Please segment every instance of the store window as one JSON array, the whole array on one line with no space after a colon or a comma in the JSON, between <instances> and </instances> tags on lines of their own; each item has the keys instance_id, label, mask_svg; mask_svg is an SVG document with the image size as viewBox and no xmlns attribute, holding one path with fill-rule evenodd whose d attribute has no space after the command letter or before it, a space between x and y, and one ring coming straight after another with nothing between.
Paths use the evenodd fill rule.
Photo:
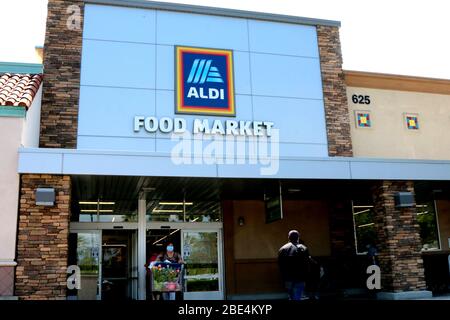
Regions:
<instances>
[{"instance_id":1,"label":"store window","mask_svg":"<svg viewBox=\"0 0 450 320\"><path fill-rule=\"evenodd\" d=\"M354 228L356 251L359 254L365 254L369 245L376 245L377 241L374 216L373 206L367 202L356 201L352 201L352 209ZM437 216L434 201L429 201L416 204L417 214L417 219L420 229L420 234L422 245L422 250L436 250L440 249Z\"/></svg>"},{"instance_id":2,"label":"store window","mask_svg":"<svg viewBox=\"0 0 450 320\"><path fill-rule=\"evenodd\" d=\"M156 222L161 221L166 222L197 222L201 223L218 222L222 221L220 205L220 201L182 201L153 200L147 202L147 222Z\"/></svg>"},{"instance_id":3,"label":"store window","mask_svg":"<svg viewBox=\"0 0 450 320\"><path fill-rule=\"evenodd\" d=\"M109 222L113 223L126 222L136 222L138 217L137 212L137 207L138 203L137 200L102 200L99 199L95 200L81 200L77 201L72 204L72 209L71 222Z\"/></svg>"},{"instance_id":4,"label":"store window","mask_svg":"<svg viewBox=\"0 0 450 320\"><path fill-rule=\"evenodd\" d=\"M420 227L420 233L422 244L422 250L436 250L440 249L437 218L435 206L435 201L428 201L430 202L421 203L416 205L417 211L417 220Z\"/></svg>"},{"instance_id":5,"label":"store window","mask_svg":"<svg viewBox=\"0 0 450 320\"><path fill-rule=\"evenodd\" d=\"M355 242L356 250L357 254L363 254L367 253L368 247L376 245L376 235L374 219L374 210L372 205L366 201L352 201L352 211L354 226Z\"/></svg>"}]
</instances>

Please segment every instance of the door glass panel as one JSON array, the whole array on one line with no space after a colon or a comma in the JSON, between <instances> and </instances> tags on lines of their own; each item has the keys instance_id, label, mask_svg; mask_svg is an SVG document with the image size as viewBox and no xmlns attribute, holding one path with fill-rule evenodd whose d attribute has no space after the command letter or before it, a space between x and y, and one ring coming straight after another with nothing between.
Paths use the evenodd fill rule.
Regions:
<instances>
[{"instance_id":1,"label":"door glass panel","mask_svg":"<svg viewBox=\"0 0 450 320\"><path fill-rule=\"evenodd\" d=\"M82 233L76 233L70 234L70 245L72 248L71 252L76 254L69 257L70 263L74 263L80 268L81 274L81 288L78 290L71 290L68 292L69 296L75 297L79 300L95 300L100 298L99 293L100 260L100 232L84 232Z\"/></svg>"},{"instance_id":2,"label":"door glass panel","mask_svg":"<svg viewBox=\"0 0 450 320\"><path fill-rule=\"evenodd\" d=\"M134 295L133 290L134 273L133 270L133 259L135 254L133 251L133 237L134 231L124 230L104 230L102 237L102 300L121 300L132 299Z\"/></svg>"},{"instance_id":3,"label":"door glass panel","mask_svg":"<svg viewBox=\"0 0 450 320\"><path fill-rule=\"evenodd\" d=\"M219 272L218 268L219 264L218 257L218 232L190 231L185 231L183 234L183 258L186 264L185 288L185 292L219 291Z\"/></svg>"}]
</instances>

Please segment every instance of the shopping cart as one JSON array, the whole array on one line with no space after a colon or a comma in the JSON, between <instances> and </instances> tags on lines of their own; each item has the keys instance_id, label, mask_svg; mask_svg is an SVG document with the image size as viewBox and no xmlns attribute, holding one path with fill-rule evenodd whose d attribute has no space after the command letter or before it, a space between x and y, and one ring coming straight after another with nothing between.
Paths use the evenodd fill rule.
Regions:
<instances>
[{"instance_id":1,"label":"shopping cart","mask_svg":"<svg viewBox=\"0 0 450 320\"><path fill-rule=\"evenodd\" d=\"M183 292L184 270L183 264L175 263L156 262L152 265L150 269L151 273L151 287L153 292Z\"/></svg>"}]
</instances>

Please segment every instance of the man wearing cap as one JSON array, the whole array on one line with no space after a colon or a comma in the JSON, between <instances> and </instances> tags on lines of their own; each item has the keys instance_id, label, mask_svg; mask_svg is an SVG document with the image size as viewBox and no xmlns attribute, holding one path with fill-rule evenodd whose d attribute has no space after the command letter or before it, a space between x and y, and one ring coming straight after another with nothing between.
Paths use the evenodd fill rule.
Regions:
<instances>
[{"instance_id":1,"label":"man wearing cap","mask_svg":"<svg viewBox=\"0 0 450 320\"><path fill-rule=\"evenodd\" d=\"M278 259L281 275L289 295L289 300L301 300L308 272L310 257L308 249L305 245L299 243L300 235L297 230L291 230L288 235L289 242L281 247L279 251Z\"/></svg>"}]
</instances>

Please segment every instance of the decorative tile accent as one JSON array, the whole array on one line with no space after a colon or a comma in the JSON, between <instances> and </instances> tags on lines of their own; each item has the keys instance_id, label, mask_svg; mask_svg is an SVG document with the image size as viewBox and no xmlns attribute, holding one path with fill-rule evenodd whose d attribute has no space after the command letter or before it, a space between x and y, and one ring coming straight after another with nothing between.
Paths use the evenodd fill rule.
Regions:
<instances>
[{"instance_id":1,"label":"decorative tile accent","mask_svg":"<svg viewBox=\"0 0 450 320\"><path fill-rule=\"evenodd\" d=\"M405 114L405 120L407 129L412 130L419 130L419 122L418 115L416 114Z\"/></svg>"},{"instance_id":2,"label":"decorative tile accent","mask_svg":"<svg viewBox=\"0 0 450 320\"><path fill-rule=\"evenodd\" d=\"M371 115L369 111L355 111L355 117L356 127L359 128L368 128L372 127L372 124Z\"/></svg>"}]
</instances>

